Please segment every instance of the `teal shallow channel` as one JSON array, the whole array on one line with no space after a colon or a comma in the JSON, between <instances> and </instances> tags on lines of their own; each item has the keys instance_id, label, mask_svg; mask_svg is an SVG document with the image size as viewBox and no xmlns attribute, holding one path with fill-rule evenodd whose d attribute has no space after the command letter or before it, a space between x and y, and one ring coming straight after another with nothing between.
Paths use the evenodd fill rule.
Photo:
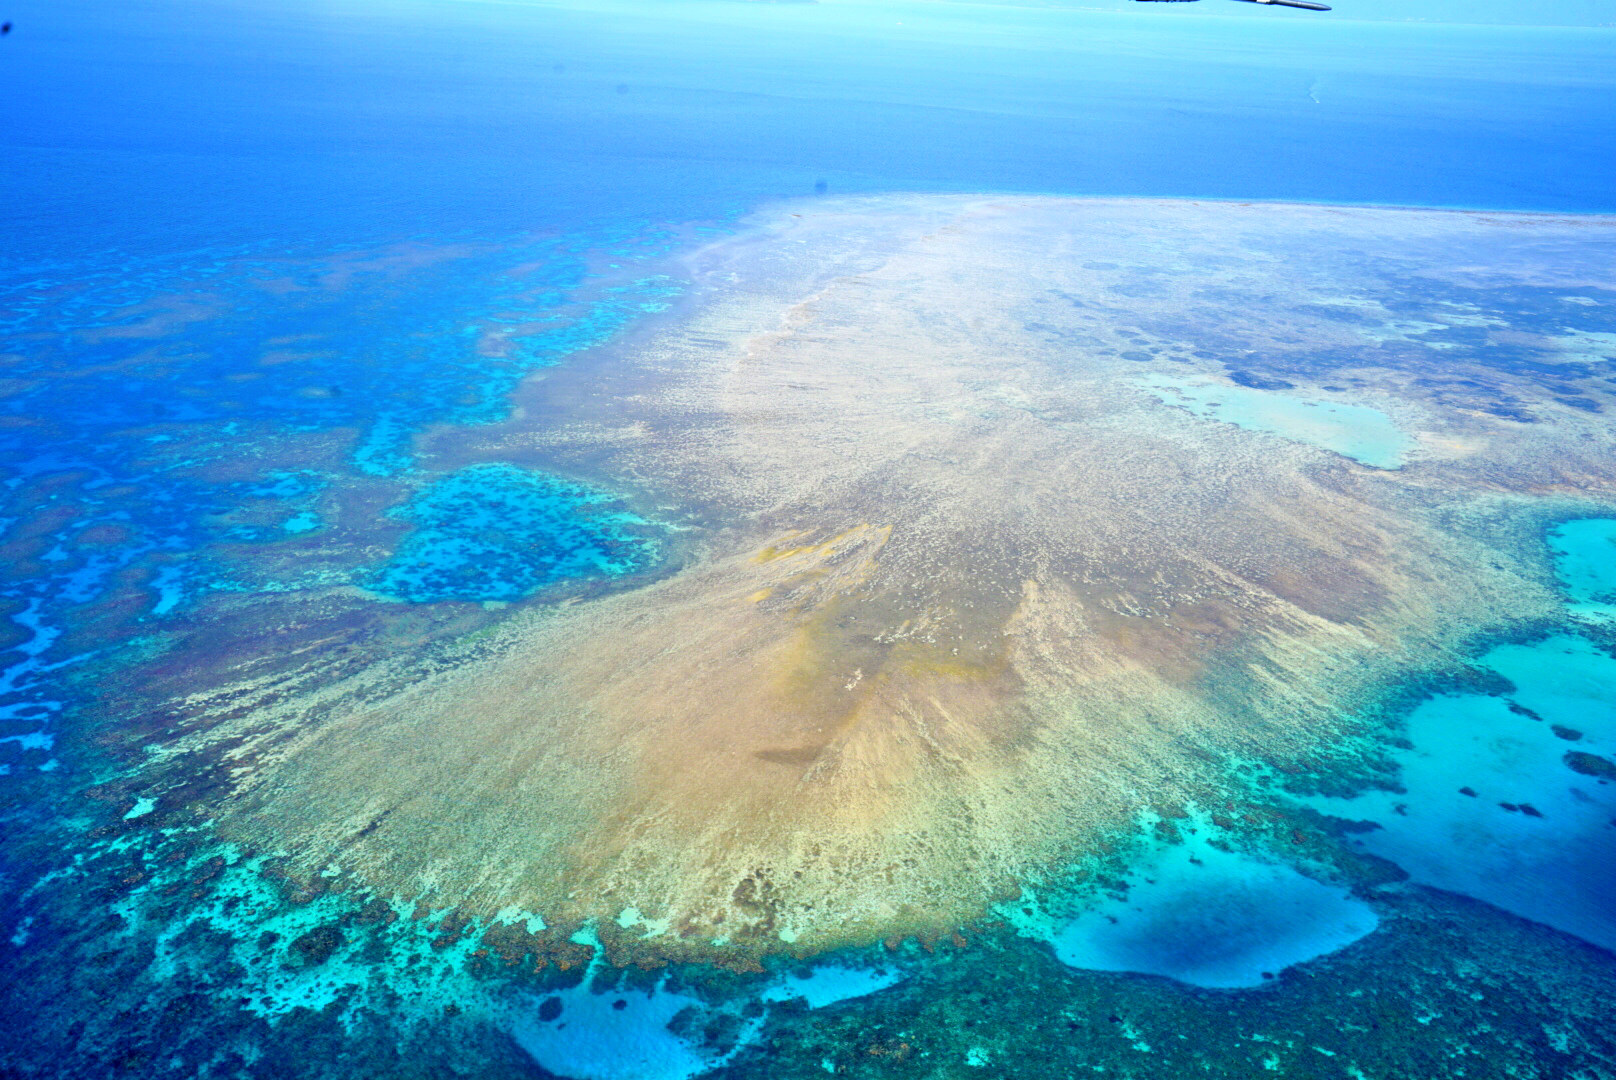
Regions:
<instances>
[{"instance_id":1,"label":"teal shallow channel","mask_svg":"<svg viewBox=\"0 0 1616 1080\"><path fill-rule=\"evenodd\" d=\"M453 600L513 601L562 580L609 579L645 571L656 565L661 551L656 526L629 511L610 493L505 464L485 464L467 468L435 482L392 514L417 526L386 565L367 584L376 592L410 602Z\"/></svg>"},{"instance_id":2,"label":"teal shallow channel","mask_svg":"<svg viewBox=\"0 0 1616 1080\"><path fill-rule=\"evenodd\" d=\"M1294 442L1316 446L1375 468L1392 470L1402 467L1414 443L1384 412L1368 407L1305 398L1282 392L1151 374L1141 381L1166 405L1184 409L1202 418L1233 424L1245 430L1269 433Z\"/></svg>"}]
</instances>

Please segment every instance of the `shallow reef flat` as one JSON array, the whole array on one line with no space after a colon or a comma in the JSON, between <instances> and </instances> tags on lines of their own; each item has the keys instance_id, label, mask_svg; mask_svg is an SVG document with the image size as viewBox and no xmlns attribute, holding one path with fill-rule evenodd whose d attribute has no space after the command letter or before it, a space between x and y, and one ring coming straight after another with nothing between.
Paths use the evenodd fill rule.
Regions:
<instances>
[{"instance_id":1,"label":"shallow reef flat","mask_svg":"<svg viewBox=\"0 0 1616 1080\"><path fill-rule=\"evenodd\" d=\"M447 644L428 668L409 652L315 678L244 678L227 670L188 690L162 759L217 762L206 801L217 830L251 850L285 852L293 872L489 918L512 909L541 915L531 949L572 951L587 926L617 963L703 960L731 966L909 935L935 942L988 916L994 905L1133 835L1141 814L1227 804L1255 776L1330 770L1348 787L1374 771L1356 756L1409 686L1470 679L1477 638L1525 637L1566 619L1544 530L1616 509L1616 438L1609 421L1616 298L1609 270L1616 225L1607 219L1135 200L898 196L785 205L669 269L693 285L683 306L595 356L523 387L507 423L430 431L416 448L426 461L531 461L684 513L677 564L635 586L568 602L519 605L473 641Z\"/></svg>"}]
</instances>

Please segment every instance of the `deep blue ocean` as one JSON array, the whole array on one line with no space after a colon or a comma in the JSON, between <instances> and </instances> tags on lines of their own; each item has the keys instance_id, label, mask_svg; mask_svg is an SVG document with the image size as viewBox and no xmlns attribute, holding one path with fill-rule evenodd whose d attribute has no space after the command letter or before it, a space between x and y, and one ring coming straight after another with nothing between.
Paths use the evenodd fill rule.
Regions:
<instances>
[{"instance_id":1,"label":"deep blue ocean","mask_svg":"<svg viewBox=\"0 0 1616 1080\"><path fill-rule=\"evenodd\" d=\"M293 1075L238 1055L221 1065L174 1033L215 1023L205 988L118 1016L148 1040L114 1061L92 1014L116 995L62 959L90 955L112 903L96 892L48 893L100 820L82 792L115 771L71 719L88 692L75 671L138 651L213 594L279 594L335 583L367 588L384 604L480 601L488 610L565 584L657 574L677 544L678 522L660 522L631 495L489 465L421 460L413 438L430 427L500 421L519 382L670 309L685 287L657 269L667 256L733 232L745 216L780 199L886 192L999 192L1361 204L1588 214L1616 214L1616 27L1355 20L1351 0L1327 16L1241 4L1095 4L1093 9L913 2L334 0L9 0L0 51L0 451L0 597L9 620L0 707L8 849L1 855L11 1009L39 1009L41 997L68 1003L0 1040L0 1075ZM456 1057L433 1045L399 1043L384 1059L311 1050L307 1076L454 1075ZM530 1057L477 1045L464 1075L535 1075ZM597 1069L598 1076L694 1076L677 1047L663 1072ZM266 1061L283 1070L297 1033L280 1028ZM1581 19L1616 24L1616 2L1575 5ZM645 1017L655 1036L677 1011L658 998ZM430 633L473 629L475 616L451 615ZM380 1019L353 1038L391 1039Z\"/></svg>"},{"instance_id":2,"label":"deep blue ocean","mask_svg":"<svg viewBox=\"0 0 1616 1080\"><path fill-rule=\"evenodd\" d=\"M567 4L443 2L195 3L14 0L1 73L6 93L3 217L8 261L76 261L94 252L144 259L247 245L342 245L405 238L725 216L771 196L894 190L1002 191L1321 201L1562 211L1611 211L1610 28L1350 22L1350 3L1324 18L1303 12L1138 4L1102 12L957 4L672 2Z\"/></svg>"}]
</instances>

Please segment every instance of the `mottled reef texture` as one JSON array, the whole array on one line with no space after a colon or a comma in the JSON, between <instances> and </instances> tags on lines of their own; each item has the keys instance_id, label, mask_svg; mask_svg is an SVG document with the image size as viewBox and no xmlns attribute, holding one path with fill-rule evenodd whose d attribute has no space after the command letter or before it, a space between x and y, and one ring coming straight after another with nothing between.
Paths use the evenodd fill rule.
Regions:
<instances>
[{"instance_id":1,"label":"mottled reef texture","mask_svg":"<svg viewBox=\"0 0 1616 1080\"><path fill-rule=\"evenodd\" d=\"M788 209L688 259L692 303L609 356L526 387L510 423L431 434L420 447L427 460L540 460L609 481L702 518L687 565L643 587L520 612L428 670L389 660L302 685L252 680L190 700L184 736L166 751L221 757L228 777L206 799L224 835L289 854L296 868L485 914L512 907L543 913L556 937L594 918L614 960L713 959L727 964L909 934L935 939L981 916L989 903L1102 845L1144 807L1220 797L1235 759L1292 767L1359 731L1390 684L1460 664L1469 636L1553 619L1559 607L1541 538L1542 521L1616 503L1609 366L1582 337L1556 337L1539 316L1547 297L1609 296L1611 223L1514 216L1223 204L930 197L829 201ZM1403 469L1373 469L1314 446L1195 417L1142 385L1152 372L1381 409L1415 442Z\"/></svg>"}]
</instances>

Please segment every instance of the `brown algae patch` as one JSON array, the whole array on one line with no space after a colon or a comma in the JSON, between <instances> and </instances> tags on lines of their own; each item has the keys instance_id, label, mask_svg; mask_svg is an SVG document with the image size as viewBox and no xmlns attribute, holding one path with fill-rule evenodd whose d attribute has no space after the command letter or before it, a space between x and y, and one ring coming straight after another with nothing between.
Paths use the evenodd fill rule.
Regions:
<instances>
[{"instance_id":1,"label":"brown algae patch","mask_svg":"<svg viewBox=\"0 0 1616 1080\"><path fill-rule=\"evenodd\" d=\"M702 959L734 964L911 934L938 939L1132 824L1140 807L1181 805L1227 783L1221 763L1235 757L1283 764L1342 737L1388 680L1457 663L1473 629L1554 616L1557 603L1537 535L1539 490L1612 495L1611 432L1585 410L1564 408L1566 373L1550 388L1449 347L1440 360L1507 392L1514 416L1487 413L1459 391L1424 383L1422 347L1334 317L1331 295L1388 289L1328 254L1346 243L1414 261L1421 249L1499 251L1498 264L1527 276L1528 232L1569 244L1555 218L1515 225L1455 214L1152 202L924 197L819 202L689 257L702 298L690 315L619 359L628 390L550 430L510 424L452 434L464 450L587 461L663 496L702 504L716 523L685 570L630 591L517 612L454 662L416 677L383 664L199 728L193 745L238 746L217 818L227 835L288 852L297 866L488 914L514 907L543 914L557 943L588 922L617 961ZM1465 445L1465 456L1413 453L1395 472L1162 403L1140 380L1236 378L1244 394L1291 393L1296 400L1373 401L1413 445ZM1196 320L1215 326L1224 354L1197 356ZM1234 313L1231 295L1263 298L1262 317Z\"/></svg>"}]
</instances>

